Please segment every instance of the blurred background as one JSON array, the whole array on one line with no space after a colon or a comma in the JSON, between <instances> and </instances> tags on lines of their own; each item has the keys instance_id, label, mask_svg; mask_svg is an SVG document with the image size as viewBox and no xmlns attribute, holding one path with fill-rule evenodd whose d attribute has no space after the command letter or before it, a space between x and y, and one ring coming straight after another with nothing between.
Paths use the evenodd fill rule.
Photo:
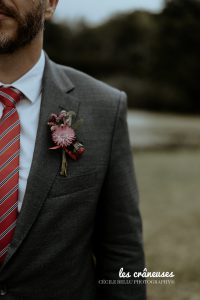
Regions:
<instances>
[{"instance_id":1,"label":"blurred background","mask_svg":"<svg viewBox=\"0 0 200 300\"><path fill-rule=\"evenodd\" d=\"M128 95L129 102L128 121L130 137L140 192L140 203L143 220L146 261L148 271L174 272L176 276L174 285L148 285L148 300L200 300L200 273L199 269L200 255L200 239L198 238L200 221L200 198L199 194L200 170L200 59L200 0L173 0L169 1L155 0L103 0L99 1L87 0L83 2L76 0L60 0L54 20L46 25L45 49L51 58L57 62L79 69L118 88L125 90Z\"/></svg>"}]
</instances>

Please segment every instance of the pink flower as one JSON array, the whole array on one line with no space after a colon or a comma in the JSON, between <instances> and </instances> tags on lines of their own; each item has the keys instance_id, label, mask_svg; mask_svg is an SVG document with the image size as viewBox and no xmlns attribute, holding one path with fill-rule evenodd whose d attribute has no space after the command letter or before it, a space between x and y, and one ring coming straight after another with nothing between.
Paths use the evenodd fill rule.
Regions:
<instances>
[{"instance_id":1,"label":"pink flower","mask_svg":"<svg viewBox=\"0 0 200 300\"><path fill-rule=\"evenodd\" d=\"M52 138L55 144L62 147L66 147L72 144L72 143L76 138L74 130L66 124L66 125L59 126L55 126L55 129L52 134Z\"/></svg>"}]
</instances>

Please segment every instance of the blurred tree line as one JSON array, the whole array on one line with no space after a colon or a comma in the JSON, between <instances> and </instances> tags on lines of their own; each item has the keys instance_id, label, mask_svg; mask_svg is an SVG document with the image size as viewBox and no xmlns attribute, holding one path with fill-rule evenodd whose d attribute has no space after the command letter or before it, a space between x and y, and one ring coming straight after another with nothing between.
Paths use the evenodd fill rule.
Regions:
<instances>
[{"instance_id":1,"label":"blurred tree line","mask_svg":"<svg viewBox=\"0 0 200 300\"><path fill-rule=\"evenodd\" d=\"M200 103L199 99L200 91L199 77L200 71L200 4L199 0L175 0L168 3L162 12L158 14L144 11L139 11L115 16L105 23L96 27L92 27L83 22L75 24L69 24L65 22L59 23L51 22L46 24L45 42L44 47L46 51L52 59L59 63L77 68L126 91L129 97L129 106L136 108L161 111L169 111L185 113L200 113Z\"/></svg>"}]
</instances>

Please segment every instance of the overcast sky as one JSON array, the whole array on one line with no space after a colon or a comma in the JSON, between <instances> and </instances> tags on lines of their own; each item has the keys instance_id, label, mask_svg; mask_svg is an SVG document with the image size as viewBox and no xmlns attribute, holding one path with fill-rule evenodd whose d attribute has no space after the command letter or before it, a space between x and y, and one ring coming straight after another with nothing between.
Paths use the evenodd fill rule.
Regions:
<instances>
[{"instance_id":1,"label":"overcast sky","mask_svg":"<svg viewBox=\"0 0 200 300\"><path fill-rule=\"evenodd\" d=\"M59 0L59 3L55 17L61 19L65 19L71 21L76 21L77 19L84 18L91 23L99 23L103 21L112 15L121 12L128 11L136 9L144 9L154 11L158 11L162 9L165 0Z\"/></svg>"}]
</instances>

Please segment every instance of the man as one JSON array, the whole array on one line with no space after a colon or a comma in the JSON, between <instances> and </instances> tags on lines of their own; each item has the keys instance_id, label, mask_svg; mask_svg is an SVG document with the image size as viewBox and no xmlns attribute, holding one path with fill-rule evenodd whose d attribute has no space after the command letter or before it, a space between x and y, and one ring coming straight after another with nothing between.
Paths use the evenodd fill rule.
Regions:
<instances>
[{"instance_id":1,"label":"man","mask_svg":"<svg viewBox=\"0 0 200 300\"><path fill-rule=\"evenodd\" d=\"M133 273L143 271L144 265L140 215L138 209L138 198L127 131L126 116L126 100L124 94L76 70L58 65L49 60L42 50L44 21L50 18L55 10L58 0L0 0L0 171L0 295L9 300L66 300L70 299L79 300L145 300L145 285L130 282L120 282L116 280L129 280ZM76 129L77 140L83 144L85 151L78 160L74 160L65 152L68 148L53 150L48 148L54 147L49 126L47 124L51 114L60 114L61 111L76 113L76 120L83 119L82 127ZM62 176L60 172L62 153L67 161L67 176ZM73 128L65 124L72 134ZM123 268L123 274L118 272ZM73 133L69 138L74 139Z\"/></svg>"}]
</instances>

